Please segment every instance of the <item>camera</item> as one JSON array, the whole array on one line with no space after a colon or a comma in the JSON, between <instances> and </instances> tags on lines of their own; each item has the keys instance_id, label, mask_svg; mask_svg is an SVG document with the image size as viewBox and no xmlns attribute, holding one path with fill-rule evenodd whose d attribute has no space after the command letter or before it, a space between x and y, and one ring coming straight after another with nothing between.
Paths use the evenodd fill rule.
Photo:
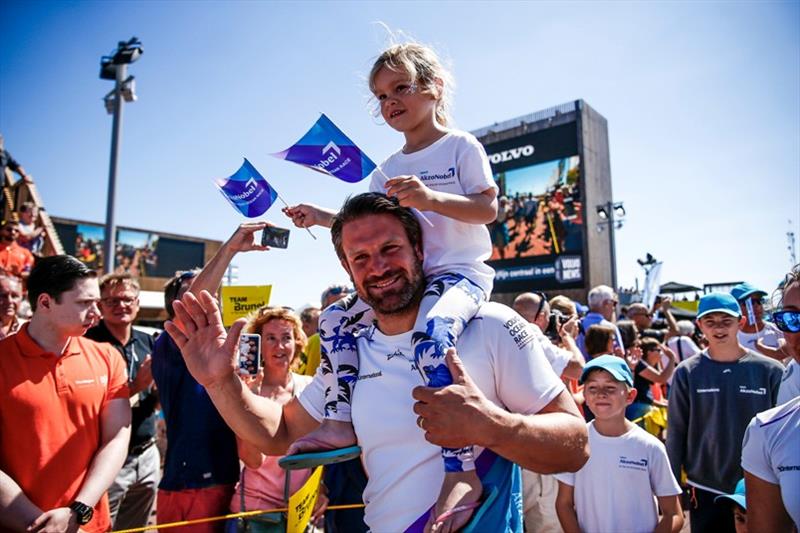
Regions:
<instances>
[{"instance_id":1,"label":"camera","mask_svg":"<svg viewBox=\"0 0 800 533\"><path fill-rule=\"evenodd\" d=\"M568 320L568 317L558 310L552 308L547 326L544 332L549 339L554 342L558 342L561 340L560 333L561 326Z\"/></svg>"}]
</instances>

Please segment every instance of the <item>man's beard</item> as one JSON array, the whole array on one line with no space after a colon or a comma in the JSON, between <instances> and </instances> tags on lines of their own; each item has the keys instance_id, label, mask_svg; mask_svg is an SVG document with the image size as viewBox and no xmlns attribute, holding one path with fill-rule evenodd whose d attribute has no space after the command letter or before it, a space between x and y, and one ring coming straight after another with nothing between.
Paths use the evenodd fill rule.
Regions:
<instances>
[{"instance_id":1,"label":"man's beard","mask_svg":"<svg viewBox=\"0 0 800 533\"><path fill-rule=\"evenodd\" d=\"M413 270L411 272L411 279L404 272L401 279L403 282L401 287L374 297L370 294L368 289L361 288L358 292L360 298L370 306L375 312L386 315L399 314L408 311L413 305L417 305L422 298L425 288L425 283L422 271L422 263L419 261L415 261ZM392 272L382 277L385 279L397 275L397 272Z\"/></svg>"}]
</instances>

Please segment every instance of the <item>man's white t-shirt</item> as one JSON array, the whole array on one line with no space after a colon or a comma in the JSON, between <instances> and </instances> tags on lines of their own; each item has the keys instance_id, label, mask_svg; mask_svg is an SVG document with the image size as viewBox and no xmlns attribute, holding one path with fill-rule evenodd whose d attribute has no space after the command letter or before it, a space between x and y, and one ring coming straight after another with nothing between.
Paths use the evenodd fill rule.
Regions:
<instances>
[{"instance_id":1,"label":"man's white t-shirt","mask_svg":"<svg viewBox=\"0 0 800 533\"><path fill-rule=\"evenodd\" d=\"M780 405L800 396L800 365L794 357L789 363L784 370L779 388L777 399L777 405Z\"/></svg>"},{"instance_id":2,"label":"man's white t-shirt","mask_svg":"<svg viewBox=\"0 0 800 533\"><path fill-rule=\"evenodd\" d=\"M691 337L681 335L681 336L672 337L667 341L667 345L679 358L678 364L679 363L701 352L701 350L693 340Z\"/></svg>"},{"instance_id":3,"label":"man's white t-shirt","mask_svg":"<svg viewBox=\"0 0 800 533\"><path fill-rule=\"evenodd\" d=\"M574 502L581 531L588 533L605 533L610 532L627 533L652 532L658 522L658 516L656 496L675 496L682 492L672 473L664 445L656 438L637 426L620 437L608 437L596 432L593 421L588 424L590 453L589 461L576 473L556 474L556 478L561 482L574 487Z\"/></svg>"},{"instance_id":4,"label":"man's white t-shirt","mask_svg":"<svg viewBox=\"0 0 800 533\"><path fill-rule=\"evenodd\" d=\"M388 337L372 326L358 337L359 375L352 398L352 419L369 481L363 495L366 504L365 521L374 532L402 532L428 510L437 499L444 476L444 471L440 448L425 441L423 432L416 424L411 393L413 388L425 384L414 364L410 332ZM457 341L456 347L467 372L489 400L511 412L526 414L535 414L557 397L565 387L547 362L528 322L506 306L490 302L484 304ZM300 403L311 416L318 420L323 418L324 394L319 372L300 397ZM484 451L476 446L475 455Z\"/></svg>"},{"instance_id":5,"label":"man's white t-shirt","mask_svg":"<svg viewBox=\"0 0 800 533\"><path fill-rule=\"evenodd\" d=\"M488 189L497 189L485 150L475 137L468 133L450 129L443 137L424 149L408 154L400 151L392 155L371 175L370 192L385 193L385 179L405 175L415 175L431 190L461 195L479 194ZM494 270L483 262L491 256L492 246L486 225L466 223L431 211L422 211L423 216L433 223L432 227L422 220L424 258L423 271L428 276L451 272L461 274L480 286L488 297L493 286Z\"/></svg>"},{"instance_id":6,"label":"man's white t-shirt","mask_svg":"<svg viewBox=\"0 0 800 533\"><path fill-rule=\"evenodd\" d=\"M750 422L744 436L741 465L744 470L769 483L779 485L784 506L796 526L800 529L800 396L791 401L757 414Z\"/></svg>"},{"instance_id":7,"label":"man's white t-shirt","mask_svg":"<svg viewBox=\"0 0 800 533\"><path fill-rule=\"evenodd\" d=\"M764 322L764 327L760 332L754 333L746 333L740 330L737 335L740 344L746 348L756 352L760 353L756 347L756 340L762 337L762 342L766 347L777 348L780 346L780 340L784 338L783 333L772 322Z\"/></svg>"},{"instance_id":8,"label":"man's white t-shirt","mask_svg":"<svg viewBox=\"0 0 800 533\"><path fill-rule=\"evenodd\" d=\"M676 365L694 355L701 352L701 350L690 337L684 336L670 338L667 342L667 346L678 356L678 361ZM661 363L663 369L669 364L670 357L665 351L661 356ZM671 386L674 375L674 371L668 379L667 384Z\"/></svg>"}]
</instances>

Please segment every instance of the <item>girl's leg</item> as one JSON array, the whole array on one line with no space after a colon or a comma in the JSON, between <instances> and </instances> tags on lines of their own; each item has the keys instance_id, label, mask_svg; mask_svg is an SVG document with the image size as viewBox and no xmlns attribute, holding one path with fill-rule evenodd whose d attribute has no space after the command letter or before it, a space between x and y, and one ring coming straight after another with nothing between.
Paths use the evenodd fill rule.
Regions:
<instances>
[{"instance_id":1,"label":"girl's leg","mask_svg":"<svg viewBox=\"0 0 800 533\"><path fill-rule=\"evenodd\" d=\"M320 317L319 327L320 345L320 369L325 390L324 420L318 428L293 443L287 451L287 455L330 449L342 448L355 444L356 440L351 421L351 401L353 389L358 375L358 356L356 342L356 334L362 328L371 325L374 315L373 310L353 294L325 309Z\"/></svg>"},{"instance_id":2,"label":"girl's leg","mask_svg":"<svg viewBox=\"0 0 800 533\"><path fill-rule=\"evenodd\" d=\"M417 367L427 386L439 387L451 384L452 378L444 358L447 350L452 347L468 323L475 315L480 305L486 298L482 289L465 277L458 274L445 274L434 277L430 280L423 298L413 337L414 355ZM444 448L442 450L446 472L459 472L475 469L472 446L458 449Z\"/></svg>"},{"instance_id":3,"label":"girl's leg","mask_svg":"<svg viewBox=\"0 0 800 533\"><path fill-rule=\"evenodd\" d=\"M361 328L371 325L374 315L372 309L358 297L355 292L326 308L321 314L319 322L320 350L320 365L325 392L325 419L350 422L350 405L354 384L357 379L359 366L356 342L356 334Z\"/></svg>"}]
</instances>

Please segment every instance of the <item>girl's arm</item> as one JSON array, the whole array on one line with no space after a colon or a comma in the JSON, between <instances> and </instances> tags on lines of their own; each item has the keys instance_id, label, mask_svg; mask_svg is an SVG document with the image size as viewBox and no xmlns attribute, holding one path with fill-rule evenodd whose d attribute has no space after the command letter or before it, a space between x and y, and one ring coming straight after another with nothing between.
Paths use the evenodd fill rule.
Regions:
<instances>
[{"instance_id":1,"label":"girl's arm","mask_svg":"<svg viewBox=\"0 0 800 533\"><path fill-rule=\"evenodd\" d=\"M496 221L498 205L496 191L493 187L476 194L462 195L430 190L417 176L400 176L389 179L384 185L387 195L397 197L402 206L415 208L421 211L432 211L460 221L475 224L487 224Z\"/></svg>"},{"instance_id":2,"label":"girl's arm","mask_svg":"<svg viewBox=\"0 0 800 533\"><path fill-rule=\"evenodd\" d=\"M317 225L329 228L331 227L333 217L336 213L336 211L311 204L299 204L295 206L282 208L282 212L291 218L296 227L303 228L308 228Z\"/></svg>"},{"instance_id":3,"label":"girl's arm","mask_svg":"<svg viewBox=\"0 0 800 533\"><path fill-rule=\"evenodd\" d=\"M661 384L666 384L673 373L676 363L676 358L674 352L666 346L662 346L663 350L668 356L668 363L666 367L660 371L654 367L643 361L646 367L639 374L646 379L654 383Z\"/></svg>"}]
</instances>

